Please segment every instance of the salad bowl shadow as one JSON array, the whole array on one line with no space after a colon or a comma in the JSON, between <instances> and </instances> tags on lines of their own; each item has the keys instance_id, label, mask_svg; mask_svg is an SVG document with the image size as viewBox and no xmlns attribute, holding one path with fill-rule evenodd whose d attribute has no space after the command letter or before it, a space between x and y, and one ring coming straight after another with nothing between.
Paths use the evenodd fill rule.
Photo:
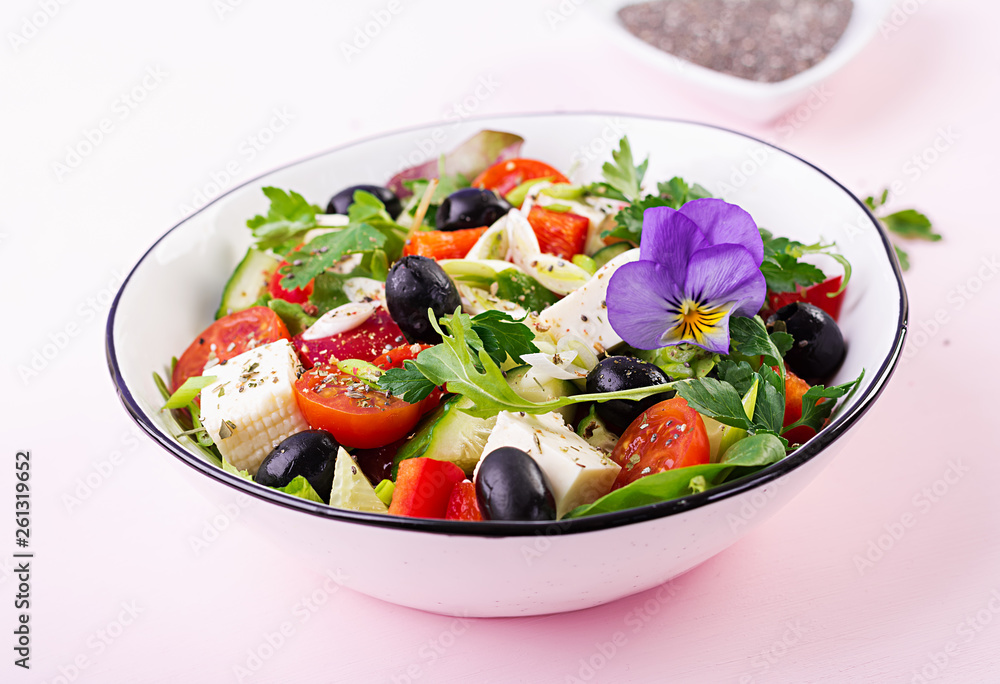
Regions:
<instances>
[{"instance_id":1,"label":"salad bowl shadow","mask_svg":"<svg viewBox=\"0 0 1000 684\"><path fill-rule=\"evenodd\" d=\"M152 379L212 320L224 282L251 242L245 219L266 210L263 185L292 189L321 204L337 189L361 182L385 182L423 140L440 140L440 125L409 129L353 143L283 167L237 187L172 228L143 255L122 286L109 313L106 344L109 369L123 406L145 433L183 466L191 482L214 501L230 500L235 491L255 500L240 516L241 523L276 539L296 562L313 564L319 572L333 572L348 587L383 600L438 613L467 616L518 616L568 611L598 605L654 587L690 569L728 547L798 494L842 448L846 437L881 393L899 358L906 330L907 300L894 252L879 224L858 199L818 168L769 144L735 132L693 122L593 113L533 114L469 120L449 126L439 153L483 129L512 131L525 137L523 155L567 168L575 164L574 180L594 180L622 131L628 135L637 159L650 155L649 181L680 175L745 208L763 228L804 242L835 241L855 268L840 320L848 342L848 354L834 381L845 382L866 371L858 390L840 406L827 427L792 455L745 478L694 495L629 510L550 523L506 522L481 523L407 518L343 510L286 495L221 470L171 436L178 431ZM755 170L734 185L734 171L751 161Z\"/></svg>"}]
</instances>

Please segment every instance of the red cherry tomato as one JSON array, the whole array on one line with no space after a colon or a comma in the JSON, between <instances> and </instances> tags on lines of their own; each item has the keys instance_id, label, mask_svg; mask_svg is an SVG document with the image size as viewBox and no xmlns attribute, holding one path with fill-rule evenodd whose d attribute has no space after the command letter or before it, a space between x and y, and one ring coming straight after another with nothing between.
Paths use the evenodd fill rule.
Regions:
<instances>
[{"instance_id":1,"label":"red cherry tomato","mask_svg":"<svg viewBox=\"0 0 1000 684\"><path fill-rule=\"evenodd\" d=\"M306 340L300 335L293 338L292 342L307 369L320 364L326 364L345 359L358 359L370 362L388 350L396 347L405 341L402 331L385 309L378 308L367 321L352 330L325 338Z\"/></svg>"},{"instance_id":2,"label":"red cherry tomato","mask_svg":"<svg viewBox=\"0 0 1000 684\"><path fill-rule=\"evenodd\" d=\"M555 255L570 261L574 255L583 252L586 241L590 223L588 218L576 214L555 212L536 205L531 208L527 218L537 238L542 252Z\"/></svg>"},{"instance_id":3,"label":"red cherry tomato","mask_svg":"<svg viewBox=\"0 0 1000 684\"><path fill-rule=\"evenodd\" d=\"M282 339L290 339L289 332L280 318L268 307L258 306L230 314L216 321L201 333L189 346L180 357L173 371L171 380L174 391L189 377L202 375L206 365L210 360L225 361L253 348Z\"/></svg>"},{"instance_id":4,"label":"red cherry tomato","mask_svg":"<svg viewBox=\"0 0 1000 684\"><path fill-rule=\"evenodd\" d=\"M540 178L550 178L553 183L569 183L568 179L560 172L549 165L539 161L523 158L516 158L498 162L484 171L472 181L472 187L493 190L496 194L503 196L525 181Z\"/></svg>"},{"instance_id":5,"label":"red cherry tomato","mask_svg":"<svg viewBox=\"0 0 1000 684\"><path fill-rule=\"evenodd\" d=\"M447 231L417 231L407 240L401 256L415 255L424 256L437 260L444 259L460 259L465 257L488 227L481 227Z\"/></svg>"},{"instance_id":6,"label":"red cherry tomato","mask_svg":"<svg viewBox=\"0 0 1000 684\"><path fill-rule=\"evenodd\" d=\"M708 463L710 459L710 449L706 428L701 417L682 397L676 397L656 404L642 414L625 430L610 457L622 468L612 488L617 489L647 475L683 467Z\"/></svg>"},{"instance_id":7,"label":"red cherry tomato","mask_svg":"<svg viewBox=\"0 0 1000 684\"><path fill-rule=\"evenodd\" d=\"M289 265L289 261L282 261L270 279L268 285L268 291L271 296L276 299L281 299L292 303L303 304L307 303L310 295L312 294L314 287L314 282L312 279L305 287L288 290L281 286L281 281L286 275L281 271L284 267Z\"/></svg>"},{"instance_id":8,"label":"red cherry tomato","mask_svg":"<svg viewBox=\"0 0 1000 684\"><path fill-rule=\"evenodd\" d=\"M782 307L795 302L806 302L814 305L828 313L834 320L838 321L844 298L844 292L831 296L841 288L842 276L836 276L806 288L799 288L798 292L769 293L767 300L767 305L771 313L775 312Z\"/></svg>"},{"instance_id":9,"label":"red cherry tomato","mask_svg":"<svg viewBox=\"0 0 1000 684\"><path fill-rule=\"evenodd\" d=\"M786 370L785 391L785 409L783 421L784 426L790 425L802 417L802 397L810 387L808 383L790 371ZM802 425L781 434L792 444L802 444L815 435L816 431L808 426Z\"/></svg>"},{"instance_id":10,"label":"red cherry tomato","mask_svg":"<svg viewBox=\"0 0 1000 684\"><path fill-rule=\"evenodd\" d=\"M421 413L420 404L410 404L403 400L373 389L360 382L357 378L332 366L317 366L302 375L295 383L296 400L306 420L312 428L327 430L344 446L368 449L387 445L406 436L419 420Z\"/></svg>"}]
</instances>

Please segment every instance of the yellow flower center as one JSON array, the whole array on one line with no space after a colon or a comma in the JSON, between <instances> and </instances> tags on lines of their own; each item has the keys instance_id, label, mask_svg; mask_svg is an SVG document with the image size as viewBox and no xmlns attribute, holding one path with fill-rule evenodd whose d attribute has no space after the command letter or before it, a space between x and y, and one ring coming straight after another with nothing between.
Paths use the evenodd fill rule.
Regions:
<instances>
[{"instance_id":1,"label":"yellow flower center","mask_svg":"<svg viewBox=\"0 0 1000 684\"><path fill-rule=\"evenodd\" d=\"M705 335L722 321L730 309L728 305L710 307L700 302L690 299L684 299L677 314L677 324L673 335L679 338L692 340L699 344L704 343Z\"/></svg>"}]
</instances>

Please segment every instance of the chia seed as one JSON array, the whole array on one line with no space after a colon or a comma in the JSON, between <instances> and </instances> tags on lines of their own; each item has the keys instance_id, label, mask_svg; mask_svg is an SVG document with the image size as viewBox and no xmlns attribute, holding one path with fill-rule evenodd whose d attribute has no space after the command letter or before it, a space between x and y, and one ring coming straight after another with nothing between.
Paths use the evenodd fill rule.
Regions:
<instances>
[{"instance_id":1,"label":"chia seed","mask_svg":"<svg viewBox=\"0 0 1000 684\"><path fill-rule=\"evenodd\" d=\"M845 31L853 10L853 0L656 0L623 7L617 14L628 31L650 45L692 63L717 71L749 80L763 82L783 81L819 63L829 54Z\"/></svg>"}]
</instances>

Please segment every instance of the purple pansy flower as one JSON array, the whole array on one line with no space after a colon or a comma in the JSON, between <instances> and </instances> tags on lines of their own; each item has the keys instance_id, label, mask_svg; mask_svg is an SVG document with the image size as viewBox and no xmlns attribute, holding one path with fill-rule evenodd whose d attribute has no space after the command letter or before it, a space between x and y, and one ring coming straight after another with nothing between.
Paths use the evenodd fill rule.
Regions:
<instances>
[{"instance_id":1,"label":"purple pansy flower","mask_svg":"<svg viewBox=\"0 0 1000 684\"><path fill-rule=\"evenodd\" d=\"M644 214L639 260L619 267L609 281L606 301L611 325L621 338L637 349L653 349L689 342L713 353L729 353L728 321L731 315L754 316L765 302L766 283L760 269L763 258L763 242L754 220L741 208L718 199L706 198L687 203L679 210L662 207L647 209Z\"/></svg>"}]
</instances>

